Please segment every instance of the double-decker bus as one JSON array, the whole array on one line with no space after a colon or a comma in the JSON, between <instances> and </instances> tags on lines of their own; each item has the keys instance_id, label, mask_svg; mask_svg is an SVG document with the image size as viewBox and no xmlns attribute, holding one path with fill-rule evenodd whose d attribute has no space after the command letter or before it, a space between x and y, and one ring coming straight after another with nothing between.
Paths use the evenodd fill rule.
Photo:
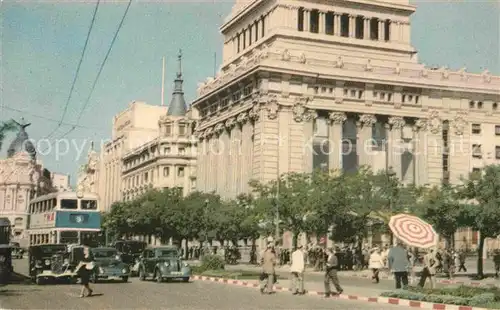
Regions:
<instances>
[{"instance_id":1,"label":"double-decker bus","mask_svg":"<svg viewBox=\"0 0 500 310\"><path fill-rule=\"evenodd\" d=\"M88 194L78 195L74 192L61 192L57 193L53 193L38 197L30 201L29 210L28 232L30 245L47 244L81 244L89 246L96 246L98 242L101 229L101 217L98 206L98 197L94 194Z\"/></svg>"}]
</instances>

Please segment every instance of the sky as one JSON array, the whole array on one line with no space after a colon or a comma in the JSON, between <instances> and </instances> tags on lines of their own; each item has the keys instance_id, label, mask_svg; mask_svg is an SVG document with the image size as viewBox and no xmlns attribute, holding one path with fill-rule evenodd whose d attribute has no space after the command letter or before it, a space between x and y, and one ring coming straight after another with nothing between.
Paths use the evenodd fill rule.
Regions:
<instances>
[{"instance_id":1,"label":"sky","mask_svg":"<svg viewBox=\"0 0 500 310\"><path fill-rule=\"evenodd\" d=\"M134 100L159 105L161 100L162 57L166 57L166 71L165 100L168 105L175 75L177 52L182 48L185 98L188 103L195 99L197 84L213 74L215 66L220 66L222 43L219 27L234 3L228 0L184 1L146 1L134 0L105 65L88 105L84 110L77 128L66 137L71 143L68 153L64 144L59 144L59 152L55 151L55 142L50 149L42 143L40 159L48 170L71 175L74 183L79 165L83 163L92 140L98 142L110 138L113 116L125 109ZM23 117L32 124L27 130L31 138L38 140L46 137L58 127L84 45L96 2L74 1L22 1L4 0L0 7L0 122ZM466 67L468 71L480 73L486 68L495 75L500 75L499 43L500 39L500 2L483 0L442 1L414 0L417 10L412 19L412 42L419 52L419 61L430 66L447 66L453 69ZM128 1L102 1L100 5L75 87L62 125L50 139L55 140L75 125L128 2ZM12 139L12 134L6 140L0 157L4 157L8 145Z\"/></svg>"}]
</instances>

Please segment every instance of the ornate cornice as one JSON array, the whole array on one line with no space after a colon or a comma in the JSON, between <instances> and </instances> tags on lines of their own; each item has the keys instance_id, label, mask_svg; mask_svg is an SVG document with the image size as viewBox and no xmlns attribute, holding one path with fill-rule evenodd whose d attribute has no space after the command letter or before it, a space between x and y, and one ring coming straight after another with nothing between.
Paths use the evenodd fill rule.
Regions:
<instances>
[{"instance_id":1,"label":"ornate cornice","mask_svg":"<svg viewBox=\"0 0 500 310\"><path fill-rule=\"evenodd\" d=\"M442 129L442 120L437 110L433 110L431 111L430 111L427 124L429 131L434 134L438 134Z\"/></svg>"},{"instance_id":2,"label":"ornate cornice","mask_svg":"<svg viewBox=\"0 0 500 310\"><path fill-rule=\"evenodd\" d=\"M236 118L237 123L240 125L242 125L246 123L249 119L248 112L243 112L239 114L238 114Z\"/></svg>"},{"instance_id":3,"label":"ornate cornice","mask_svg":"<svg viewBox=\"0 0 500 310\"><path fill-rule=\"evenodd\" d=\"M230 131L235 127L237 123L236 122L236 118L232 117L231 117L227 119L224 124L225 128L229 131Z\"/></svg>"},{"instance_id":4,"label":"ornate cornice","mask_svg":"<svg viewBox=\"0 0 500 310\"><path fill-rule=\"evenodd\" d=\"M417 130L422 131L426 131L427 129L428 122L427 119L417 119L415 122L415 126Z\"/></svg>"}]
</instances>

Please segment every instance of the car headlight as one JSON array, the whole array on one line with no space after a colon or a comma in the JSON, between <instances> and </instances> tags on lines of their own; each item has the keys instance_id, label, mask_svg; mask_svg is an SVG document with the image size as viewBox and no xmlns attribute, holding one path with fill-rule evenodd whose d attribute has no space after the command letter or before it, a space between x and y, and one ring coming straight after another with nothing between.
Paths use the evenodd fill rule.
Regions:
<instances>
[{"instance_id":1,"label":"car headlight","mask_svg":"<svg viewBox=\"0 0 500 310\"><path fill-rule=\"evenodd\" d=\"M48 265L46 266L50 265L50 260L45 260L45 265Z\"/></svg>"},{"instance_id":2,"label":"car headlight","mask_svg":"<svg viewBox=\"0 0 500 310\"><path fill-rule=\"evenodd\" d=\"M101 267L99 267L99 273L104 273L104 269Z\"/></svg>"},{"instance_id":3,"label":"car headlight","mask_svg":"<svg viewBox=\"0 0 500 310\"><path fill-rule=\"evenodd\" d=\"M125 267L123 270L122 268L122 273L124 274L128 273L128 271Z\"/></svg>"}]
</instances>

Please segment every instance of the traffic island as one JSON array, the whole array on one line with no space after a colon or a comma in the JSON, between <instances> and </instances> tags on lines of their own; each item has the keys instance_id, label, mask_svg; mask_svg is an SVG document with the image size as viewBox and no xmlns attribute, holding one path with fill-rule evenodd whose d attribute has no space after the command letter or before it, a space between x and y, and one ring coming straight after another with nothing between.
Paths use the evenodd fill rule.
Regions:
<instances>
[{"instance_id":1,"label":"traffic island","mask_svg":"<svg viewBox=\"0 0 500 310\"><path fill-rule=\"evenodd\" d=\"M476 307L486 309L500 309L500 289L496 287L479 287L462 285L458 287L448 287L444 288L428 289L417 287L411 287L407 290L397 290L389 292L385 292L381 294L382 297L403 299L413 301L425 302L438 304L459 306L460 309L471 309L468 307Z\"/></svg>"}]
</instances>

